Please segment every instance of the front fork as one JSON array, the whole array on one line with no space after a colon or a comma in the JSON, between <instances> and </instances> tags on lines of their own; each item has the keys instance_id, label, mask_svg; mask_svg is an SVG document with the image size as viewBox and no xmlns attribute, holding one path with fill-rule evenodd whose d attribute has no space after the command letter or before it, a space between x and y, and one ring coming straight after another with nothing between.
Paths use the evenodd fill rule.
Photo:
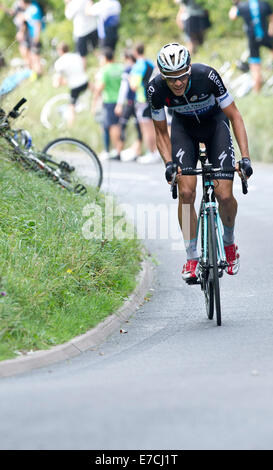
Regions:
<instances>
[{"instance_id":1,"label":"front fork","mask_svg":"<svg viewBox=\"0 0 273 470\"><path fill-rule=\"evenodd\" d=\"M200 267L200 274L203 270L211 267L209 262L208 249L208 223L209 211L210 207L213 207L214 213L214 217L216 230L217 250L217 260L219 271L220 269L219 275L221 278L224 268L228 266L225 253L222 232L223 234L223 228L221 219L215 202L210 202L206 203L203 201L201 201L198 220L197 231L197 240L199 236L199 232L201 232L201 256L199 261Z\"/></svg>"}]
</instances>

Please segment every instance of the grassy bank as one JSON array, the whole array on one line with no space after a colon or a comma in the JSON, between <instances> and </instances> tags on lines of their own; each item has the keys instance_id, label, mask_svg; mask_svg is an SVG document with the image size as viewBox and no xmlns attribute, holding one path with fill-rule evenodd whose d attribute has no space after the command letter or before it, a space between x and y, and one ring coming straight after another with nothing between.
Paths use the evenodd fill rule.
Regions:
<instances>
[{"instance_id":1,"label":"grassy bank","mask_svg":"<svg viewBox=\"0 0 273 470\"><path fill-rule=\"evenodd\" d=\"M0 177L1 197L0 241L0 360L15 357L17 353L38 349L45 349L68 340L76 335L84 333L120 306L135 286L135 278L140 266L141 256L141 248L138 240L105 240L103 236L100 240L88 240L84 238L82 229L87 219L83 212L85 206L95 201L104 213L104 196L96 194L86 197L75 196L46 180L38 178L36 174L27 173L6 161L0 155L1 167Z\"/></svg>"}]
</instances>

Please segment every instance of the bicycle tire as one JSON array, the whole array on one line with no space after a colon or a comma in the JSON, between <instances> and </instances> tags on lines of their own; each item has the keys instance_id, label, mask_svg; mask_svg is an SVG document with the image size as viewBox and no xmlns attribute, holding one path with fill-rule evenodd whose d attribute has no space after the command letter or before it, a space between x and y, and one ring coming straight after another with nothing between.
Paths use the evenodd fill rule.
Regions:
<instances>
[{"instance_id":1,"label":"bicycle tire","mask_svg":"<svg viewBox=\"0 0 273 470\"><path fill-rule=\"evenodd\" d=\"M209 239L209 251L210 273L210 278L213 285L214 296L216 316L217 325L221 327L221 310L220 291L220 287L218 267L217 258L217 242L215 220L215 216L214 211L212 206L209 209L208 227L209 227L208 233Z\"/></svg>"},{"instance_id":2,"label":"bicycle tire","mask_svg":"<svg viewBox=\"0 0 273 470\"><path fill-rule=\"evenodd\" d=\"M213 284L209 278L208 276L208 279L205 280L205 286L204 290L206 305L207 316L209 320L212 320L214 315L214 293Z\"/></svg>"},{"instance_id":3,"label":"bicycle tire","mask_svg":"<svg viewBox=\"0 0 273 470\"><path fill-rule=\"evenodd\" d=\"M214 315L214 294L213 285L210 279L209 275L210 271L209 267L205 266L201 266L201 282L203 293L204 291L206 310L207 316L209 320L212 320ZM202 234L202 247L204 243L204 219L202 216L202 228L201 226ZM207 246L207 252L209 252L209 248Z\"/></svg>"},{"instance_id":4,"label":"bicycle tire","mask_svg":"<svg viewBox=\"0 0 273 470\"><path fill-rule=\"evenodd\" d=\"M103 172L101 164L96 154L90 146L80 140L73 138L59 138L49 142L44 148L42 152L49 158L58 165L59 164L64 161L73 166L74 167L74 171L70 178L74 179L75 185L79 183L99 189L101 186L103 178Z\"/></svg>"},{"instance_id":5,"label":"bicycle tire","mask_svg":"<svg viewBox=\"0 0 273 470\"><path fill-rule=\"evenodd\" d=\"M50 130L54 128L60 128L65 126L65 122L63 110L63 106L68 106L70 101L70 95L67 93L61 93L50 98L44 105L41 111L40 116L40 122L45 128Z\"/></svg>"}]
</instances>

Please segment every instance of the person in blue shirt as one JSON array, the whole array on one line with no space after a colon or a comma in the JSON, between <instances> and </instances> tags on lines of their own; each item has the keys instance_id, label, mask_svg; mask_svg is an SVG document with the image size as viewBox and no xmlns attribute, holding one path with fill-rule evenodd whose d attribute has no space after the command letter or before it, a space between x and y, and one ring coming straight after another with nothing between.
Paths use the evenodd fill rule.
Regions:
<instances>
[{"instance_id":1,"label":"person in blue shirt","mask_svg":"<svg viewBox=\"0 0 273 470\"><path fill-rule=\"evenodd\" d=\"M143 138L143 143L146 147L148 153L137 158L137 162L143 164L157 163L162 160L157 150L155 134L150 108L147 95L147 86L151 78L155 68L153 63L145 57L145 45L139 42L135 47L134 54L137 59L131 70L129 80L131 89L135 92L135 106L136 114L141 130Z\"/></svg>"},{"instance_id":2,"label":"person in blue shirt","mask_svg":"<svg viewBox=\"0 0 273 470\"><path fill-rule=\"evenodd\" d=\"M254 84L254 91L259 92L262 86L262 75L261 66L260 47L262 46L271 50L272 60L273 62L273 12L271 7L268 2L257 0L250 0L243 2L233 0L233 5L229 13L229 19L234 20L238 17L242 17L245 24L245 28L248 39L250 53L249 62Z\"/></svg>"},{"instance_id":3,"label":"person in blue shirt","mask_svg":"<svg viewBox=\"0 0 273 470\"><path fill-rule=\"evenodd\" d=\"M41 33L44 28L43 11L40 5L36 1L26 0L22 0L22 5L25 10L24 15L25 20L27 25L29 38L29 45L31 65L33 72L39 76L42 74L41 58L40 55L42 46L41 41Z\"/></svg>"}]
</instances>

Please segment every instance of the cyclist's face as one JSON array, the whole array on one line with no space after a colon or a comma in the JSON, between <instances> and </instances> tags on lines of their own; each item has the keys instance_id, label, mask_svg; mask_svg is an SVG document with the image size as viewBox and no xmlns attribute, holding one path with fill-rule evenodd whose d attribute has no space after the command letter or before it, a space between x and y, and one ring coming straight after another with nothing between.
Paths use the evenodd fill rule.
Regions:
<instances>
[{"instance_id":1,"label":"cyclist's face","mask_svg":"<svg viewBox=\"0 0 273 470\"><path fill-rule=\"evenodd\" d=\"M167 75L169 76L163 76L166 81L168 86L171 90L176 96L182 96L187 88L191 72L191 67L189 66L187 70L180 75L178 75L176 71Z\"/></svg>"}]
</instances>

